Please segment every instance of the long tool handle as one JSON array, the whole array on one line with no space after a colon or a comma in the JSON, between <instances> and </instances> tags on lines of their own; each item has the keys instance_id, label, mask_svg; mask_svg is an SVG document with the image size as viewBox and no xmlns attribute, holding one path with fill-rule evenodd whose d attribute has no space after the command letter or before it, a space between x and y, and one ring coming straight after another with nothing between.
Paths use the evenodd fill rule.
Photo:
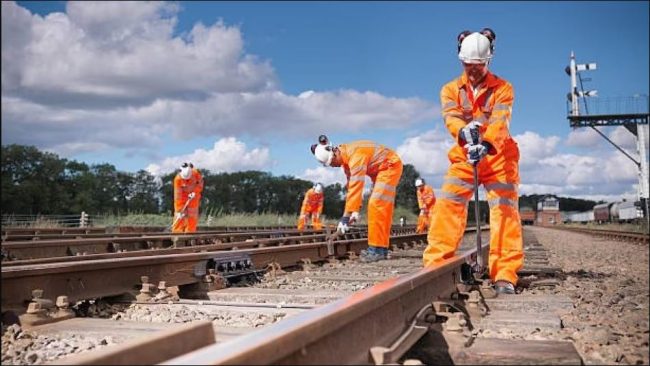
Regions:
<instances>
[{"instance_id":1,"label":"long tool handle","mask_svg":"<svg viewBox=\"0 0 650 366\"><path fill-rule=\"evenodd\" d=\"M173 222L166 230L167 231L172 230L177 223L181 218L182 217L177 217ZM188 206L190 202L193 198L189 198L191 199L188 199L182 208L179 212L184 212Z\"/></svg>"},{"instance_id":2,"label":"long tool handle","mask_svg":"<svg viewBox=\"0 0 650 366\"><path fill-rule=\"evenodd\" d=\"M478 170L477 163L473 163L473 168L474 191L475 211L476 230L477 266L477 272L481 273L484 268L484 262L481 249L482 245L481 240L480 215L479 201L478 182Z\"/></svg>"}]
</instances>

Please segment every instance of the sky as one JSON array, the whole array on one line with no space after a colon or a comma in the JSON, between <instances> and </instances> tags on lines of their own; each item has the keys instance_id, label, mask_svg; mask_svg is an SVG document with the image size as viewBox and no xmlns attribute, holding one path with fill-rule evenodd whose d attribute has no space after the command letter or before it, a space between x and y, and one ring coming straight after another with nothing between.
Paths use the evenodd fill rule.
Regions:
<instances>
[{"instance_id":1,"label":"sky","mask_svg":"<svg viewBox=\"0 0 650 366\"><path fill-rule=\"evenodd\" d=\"M456 37L460 31L491 27L497 35L495 53L489 70L513 84L515 95L510 132L520 147L520 194L547 194L606 201L637 198L637 166L590 128L571 129L567 119L567 95L571 82L565 71L572 50L578 63L597 63L597 70L581 72L586 89L598 89L597 101L649 95L649 1L505 2L349 2L121 2L2 1L2 144L32 145L65 158L93 164L111 163L120 171L134 172L144 169L158 175L175 171L184 160L213 173L258 170L329 184L346 181L342 169L321 167L308 148L323 133L335 144L370 138L397 151L405 164L412 164L437 192L448 167L447 150L454 143L440 116L440 88L463 73L457 54ZM635 137L623 127L604 127L600 130L638 160Z\"/></svg>"}]
</instances>

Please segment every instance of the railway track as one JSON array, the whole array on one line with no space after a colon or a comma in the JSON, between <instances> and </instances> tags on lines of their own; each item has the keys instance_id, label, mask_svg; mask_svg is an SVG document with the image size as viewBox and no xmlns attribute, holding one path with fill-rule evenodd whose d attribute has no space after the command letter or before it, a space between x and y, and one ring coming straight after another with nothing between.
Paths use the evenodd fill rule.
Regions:
<instances>
[{"instance_id":1,"label":"railway track","mask_svg":"<svg viewBox=\"0 0 650 366\"><path fill-rule=\"evenodd\" d=\"M60 361L70 364L136 364L140 363L189 364L366 364L404 363L407 359L430 363L445 360L459 364L493 363L580 364L581 360L570 342L546 340L517 342L480 336L492 327L528 328L532 326L552 329L560 324L557 312L565 311L571 302L562 297L517 295L495 298L490 288L466 275L467 263L476 254L472 236L467 234L462 249L457 256L436 267L421 268L421 252L425 246L426 235L401 235L391 238L393 250L390 260L371 264L360 263L352 253L366 246L365 239L340 240L345 251L336 246L335 255L320 254L317 259L295 256L293 262L270 267L260 283L205 292L202 300L181 299L169 302L176 294L161 285L162 293L150 294L163 300L154 304L151 300L129 303L114 302L109 305L92 304L85 310L111 319L92 319L95 325L81 324L85 318L70 319L33 328L42 334L78 334L84 329L133 340L118 345ZM548 265L545 251L527 234L526 239L526 263L520 274L525 289L553 287L561 270ZM117 329L140 330L139 336L123 336ZM186 322L190 320L199 321L174 327L165 321ZM156 327L143 325L147 319L156 322ZM503 315L502 310L509 310L510 317ZM513 310L521 313L512 317ZM488 249L484 244L482 256Z\"/></svg>"},{"instance_id":2,"label":"railway track","mask_svg":"<svg viewBox=\"0 0 650 366\"><path fill-rule=\"evenodd\" d=\"M628 232L613 230L594 229L584 228L571 227L567 226L552 226L548 227L550 228L558 230L563 230L593 235L598 237L616 240L635 242L646 244L650 244L650 234L646 233L632 232Z\"/></svg>"}]
</instances>

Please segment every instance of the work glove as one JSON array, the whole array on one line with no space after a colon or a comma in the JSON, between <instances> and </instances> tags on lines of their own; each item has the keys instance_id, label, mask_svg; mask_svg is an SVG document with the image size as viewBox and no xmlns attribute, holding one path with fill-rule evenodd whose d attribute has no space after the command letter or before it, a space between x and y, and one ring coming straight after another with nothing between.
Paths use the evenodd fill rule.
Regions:
<instances>
[{"instance_id":1,"label":"work glove","mask_svg":"<svg viewBox=\"0 0 650 366\"><path fill-rule=\"evenodd\" d=\"M188 197L190 200L194 198L196 196L195 192L190 192L192 193L189 193Z\"/></svg>"},{"instance_id":2,"label":"work glove","mask_svg":"<svg viewBox=\"0 0 650 366\"><path fill-rule=\"evenodd\" d=\"M311 216L313 216L313 219L319 219L320 215L319 213L315 213Z\"/></svg>"},{"instance_id":3,"label":"work glove","mask_svg":"<svg viewBox=\"0 0 650 366\"><path fill-rule=\"evenodd\" d=\"M178 220L182 219L185 215L183 212L176 212L175 217L176 220Z\"/></svg>"},{"instance_id":4,"label":"work glove","mask_svg":"<svg viewBox=\"0 0 650 366\"><path fill-rule=\"evenodd\" d=\"M468 144L464 146L467 150L467 157L468 163L473 164L477 164L488 152L489 148L488 144L484 142L476 145L472 145Z\"/></svg>"},{"instance_id":5,"label":"work glove","mask_svg":"<svg viewBox=\"0 0 650 366\"><path fill-rule=\"evenodd\" d=\"M359 213L357 212L352 212L350 216L350 224L353 224L359 221Z\"/></svg>"},{"instance_id":6,"label":"work glove","mask_svg":"<svg viewBox=\"0 0 650 366\"><path fill-rule=\"evenodd\" d=\"M480 144L482 140L481 138L480 131L481 123L477 121L472 121L461 129L459 133L459 142L463 145L476 145Z\"/></svg>"},{"instance_id":7,"label":"work glove","mask_svg":"<svg viewBox=\"0 0 650 366\"><path fill-rule=\"evenodd\" d=\"M349 229L350 220L350 216L343 216L340 220L337 227L337 231L338 231L343 234L345 234Z\"/></svg>"},{"instance_id":8,"label":"work glove","mask_svg":"<svg viewBox=\"0 0 650 366\"><path fill-rule=\"evenodd\" d=\"M426 210L422 209L420 210L420 214L418 215L423 216L425 215L425 211Z\"/></svg>"}]
</instances>

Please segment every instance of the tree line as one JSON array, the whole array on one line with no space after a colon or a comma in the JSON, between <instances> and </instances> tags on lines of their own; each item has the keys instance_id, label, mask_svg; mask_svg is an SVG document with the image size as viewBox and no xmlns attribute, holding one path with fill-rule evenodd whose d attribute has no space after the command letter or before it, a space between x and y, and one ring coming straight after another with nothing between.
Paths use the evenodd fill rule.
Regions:
<instances>
[{"instance_id":1,"label":"tree line","mask_svg":"<svg viewBox=\"0 0 650 366\"><path fill-rule=\"evenodd\" d=\"M115 166L106 163L89 165L85 163L61 158L56 154L40 151L34 146L13 145L2 146L1 161L2 214L77 214L83 211L90 214L165 213L171 214L173 205L173 181L176 171L157 178L143 169L134 173L118 171ZM244 171L229 173L213 173L197 166L203 175L204 183L201 206L201 212L211 211L218 214L253 213L298 214L306 191L312 186L313 182L289 176L274 176L268 172L254 171ZM397 191L396 205L417 212L417 200L413 181L420 176L413 166L406 164ZM323 214L329 217L339 217L343 211L345 200L345 186L335 183L324 187L325 200Z\"/></svg>"},{"instance_id":2,"label":"tree line","mask_svg":"<svg viewBox=\"0 0 650 366\"><path fill-rule=\"evenodd\" d=\"M2 214L77 214L83 211L90 214L165 213L171 214L173 205L173 182L176 172L170 173L158 178L143 169L134 173L119 171L112 164L90 164L62 158L55 154L41 151L34 146L14 145L2 146L1 166ZM218 214L255 213L298 214L305 192L315 183L290 176L274 176L268 172L254 171L244 171L229 173L213 173L199 167L204 179L204 189L200 212L212 211ZM411 164L405 164L400 182L397 187L396 206L406 208L414 213L418 213L418 208L414 181L421 175ZM339 217L343 211L346 191L343 185L336 183L324 187L325 198L323 214L329 217ZM592 209L597 202L571 198L558 197L561 211L586 211ZM545 195L520 196L519 206L536 208L537 202L545 197ZM489 214L487 202L481 201L481 221L487 221ZM473 201L469 203L468 222L474 223Z\"/></svg>"}]
</instances>

